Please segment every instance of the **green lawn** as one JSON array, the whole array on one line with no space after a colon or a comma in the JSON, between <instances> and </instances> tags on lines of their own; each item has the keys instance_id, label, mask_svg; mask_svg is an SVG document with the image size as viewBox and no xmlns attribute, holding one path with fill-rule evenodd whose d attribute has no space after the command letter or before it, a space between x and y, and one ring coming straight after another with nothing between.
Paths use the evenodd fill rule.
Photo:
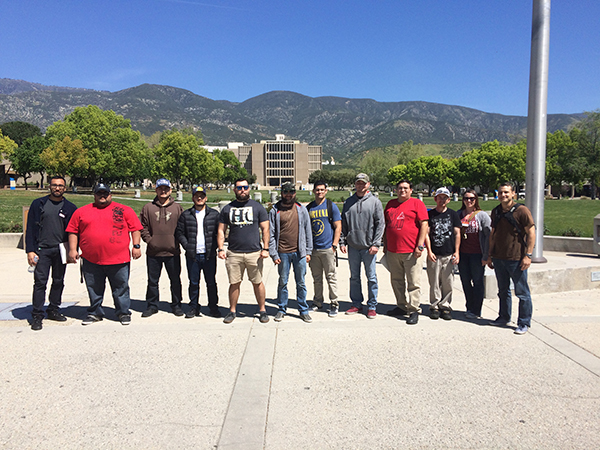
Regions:
<instances>
[{"instance_id":1,"label":"green lawn","mask_svg":"<svg viewBox=\"0 0 600 450\"><path fill-rule=\"evenodd\" d=\"M545 200L545 235L578 235L588 237L593 237L593 218L600 213L600 201L562 199L564 200ZM36 198L46 194L46 191L24 190L19 189L14 191L3 189L0 193L0 232L22 232L22 206L28 206ZM132 207L139 214L145 202L133 199L134 191L113 194L114 200ZM233 192L208 190L208 201L213 204L223 200L231 200L235 198ZM65 196L79 207L91 202L93 198L90 194L69 194ZM343 202L349 195L349 191L330 191L328 197L341 207ZM297 199L301 202L307 202L311 200L312 196L310 191L297 191ZM484 203L481 199L480 204L484 210L489 211L498 204L498 200L489 200ZM182 207L187 208L191 206L191 192L183 195ZM141 191L142 199L149 201L155 196L153 191ZM384 205L392 198L387 193L380 193L380 199ZM425 197L424 201L428 208L434 207L435 203L432 197ZM456 210L461 206L460 202L450 202L449 207ZM263 200L268 201L270 196L267 190L261 191Z\"/></svg>"}]
</instances>

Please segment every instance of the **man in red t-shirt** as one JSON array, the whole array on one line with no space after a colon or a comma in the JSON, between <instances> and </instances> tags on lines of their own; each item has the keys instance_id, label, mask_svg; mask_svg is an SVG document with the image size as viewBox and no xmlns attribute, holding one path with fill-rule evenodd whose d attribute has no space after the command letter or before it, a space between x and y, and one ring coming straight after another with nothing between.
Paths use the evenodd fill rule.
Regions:
<instances>
[{"instance_id":1,"label":"man in red t-shirt","mask_svg":"<svg viewBox=\"0 0 600 450\"><path fill-rule=\"evenodd\" d=\"M82 273L86 283L90 300L87 317L83 320L82 325L88 325L102 320L104 315L102 305L107 277L110 284L118 319L124 326L131 322L129 284L130 258L137 259L141 257L140 243L142 226L136 214L132 208L112 201L111 188L100 182L94 189L94 202L78 209L73 215L66 230L69 234L69 262L75 263L79 258L78 247L81 249ZM133 246L130 255L130 233Z\"/></svg>"},{"instance_id":2,"label":"man in red t-shirt","mask_svg":"<svg viewBox=\"0 0 600 450\"><path fill-rule=\"evenodd\" d=\"M420 281L423 268L423 262L420 256L423 254L425 238L428 231L428 214L424 203L420 200L412 198L412 183L407 180L401 180L396 187L398 198L388 201L384 213L385 220L384 249L389 268L392 287L396 298L397 306L386 314L393 316L409 315L406 324L416 324L418 320L418 315L420 311ZM407 302L406 291L407 285L409 297Z\"/></svg>"}]
</instances>

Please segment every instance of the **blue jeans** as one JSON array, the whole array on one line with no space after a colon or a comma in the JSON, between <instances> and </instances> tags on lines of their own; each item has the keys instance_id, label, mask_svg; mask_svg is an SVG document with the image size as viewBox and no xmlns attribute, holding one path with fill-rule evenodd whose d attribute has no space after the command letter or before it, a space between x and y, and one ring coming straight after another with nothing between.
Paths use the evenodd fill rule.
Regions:
<instances>
[{"instance_id":1,"label":"blue jeans","mask_svg":"<svg viewBox=\"0 0 600 450\"><path fill-rule=\"evenodd\" d=\"M484 298L484 280L485 268L482 264L482 254L464 253L461 252L458 266L463 290L466 300L466 310L480 317Z\"/></svg>"},{"instance_id":2,"label":"blue jeans","mask_svg":"<svg viewBox=\"0 0 600 450\"><path fill-rule=\"evenodd\" d=\"M104 316L102 305L106 284L107 277L111 287L117 317L130 314L130 291L128 282L130 271L130 264L128 263L109 265L101 265L95 264L82 258L83 260L82 271L86 284L90 300L90 306L87 310L89 314L100 316Z\"/></svg>"},{"instance_id":3,"label":"blue jeans","mask_svg":"<svg viewBox=\"0 0 600 450\"><path fill-rule=\"evenodd\" d=\"M527 271L520 271L520 261L516 261L493 258L493 262L499 290L498 294L499 298L499 317L510 322L512 306L512 300L510 288L510 280L512 279L514 286L515 294L519 299L519 315L517 325L531 327L532 307L532 302L529 287L527 281Z\"/></svg>"},{"instance_id":4,"label":"blue jeans","mask_svg":"<svg viewBox=\"0 0 600 450\"><path fill-rule=\"evenodd\" d=\"M299 314L306 314L308 311L308 305L306 300L307 294L307 289L305 284L306 266L306 257L300 258L297 251L292 253L279 253L281 261L278 266L279 280L278 285L277 302L280 312L286 313L288 301L288 290L287 286L290 272L290 266L293 266L296 285L296 291Z\"/></svg>"},{"instance_id":5,"label":"blue jeans","mask_svg":"<svg viewBox=\"0 0 600 450\"><path fill-rule=\"evenodd\" d=\"M188 273L189 283L189 287L188 291L190 300L190 307L199 309L199 291L200 273L203 272L205 281L207 288L208 306L211 311L218 309L218 298L216 278L216 271L217 265L216 256L208 258L204 252L203 254L196 254L195 258L186 258L186 262Z\"/></svg>"},{"instance_id":6,"label":"blue jeans","mask_svg":"<svg viewBox=\"0 0 600 450\"><path fill-rule=\"evenodd\" d=\"M368 298L367 305L369 309L375 310L377 306L377 302L378 284L376 270L376 261L377 255L370 255L368 249L358 249L348 246L348 258L351 276L350 279L350 299L354 307L361 308L364 299L362 291L360 262L364 264L366 275L368 282Z\"/></svg>"}]
</instances>

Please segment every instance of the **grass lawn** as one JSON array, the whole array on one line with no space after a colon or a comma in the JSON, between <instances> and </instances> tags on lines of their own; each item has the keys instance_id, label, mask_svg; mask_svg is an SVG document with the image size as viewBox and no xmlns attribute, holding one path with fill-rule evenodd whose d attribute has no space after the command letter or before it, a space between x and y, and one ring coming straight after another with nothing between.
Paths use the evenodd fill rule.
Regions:
<instances>
[{"instance_id":1,"label":"grass lawn","mask_svg":"<svg viewBox=\"0 0 600 450\"><path fill-rule=\"evenodd\" d=\"M600 213L600 201L593 201L588 199L564 200L545 200L545 221L544 226L546 235L577 235L587 237L593 237L593 218ZM22 232L22 206L29 206L34 199L46 195L47 191L43 190L17 190L1 189L0 194L0 232ZM113 200L131 207L139 214L144 204L154 198L154 191L141 191L142 201L134 199L134 191L120 193L113 193ZM215 204L221 201L229 201L235 198L233 192L229 193L225 190L213 190L208 192L208 203ZM64 196L78 206L82 206L93 201L93 196L89 194L74 194L68 193ZM349 191L330 191L327 196L341 207L343 202L349 195ZM301 202L309 202L313 199L311 191L297 191L297 199ZM489 200L485 202L480 199L480 205L484 210L489 211L498 204L497 200ZM182 206L186 209L192 205L190 192L183 194ZM428 208L435 207L434 197L425 197L424 202ZM388 194L382 192L379 197L384 206L392 197ZM456 210L462 206L460 202L450 202L449 207ZM263 189L262 194L263 201L269 201L269 191Z\"/></svg>"}]
</instances>

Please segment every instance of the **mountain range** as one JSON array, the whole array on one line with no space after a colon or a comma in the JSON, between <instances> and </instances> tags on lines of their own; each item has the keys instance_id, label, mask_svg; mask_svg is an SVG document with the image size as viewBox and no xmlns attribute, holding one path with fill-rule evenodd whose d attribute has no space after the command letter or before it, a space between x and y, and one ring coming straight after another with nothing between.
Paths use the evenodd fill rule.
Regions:
<instances>
[{"instance_id":1,"label":"mountain range","mask_svg":"<svg viewBox=\"0 0 600 450\"><path fill-rule=\"evenodd\" d=\"M145 84L115 92L87 89L50 86L19 80L0 78L0 123L19 120L35 124L43 130L56 121L61 120L76 107L93 104L103 109L110 109L130 120L133 128L147 135L175 127L180 128L191 127L202 131L206 145L222 145L228 142L251 142L274 138L275 134L284 134L290 138L324 146L324 156L345 157L371 148L399 144L410 139L416 144L447 144L496 140L509 142L526 136L527 118L523 116L509 116L485 112L465 107L418 101L380 102L370 99L357 99L334 97L311 97L288 91L272 91L238 103L222 100L213 100L179 88L161 85ZM548 132L565 129L581 118L581 114L548 114Z\"/></svg>"}]
</instances>

